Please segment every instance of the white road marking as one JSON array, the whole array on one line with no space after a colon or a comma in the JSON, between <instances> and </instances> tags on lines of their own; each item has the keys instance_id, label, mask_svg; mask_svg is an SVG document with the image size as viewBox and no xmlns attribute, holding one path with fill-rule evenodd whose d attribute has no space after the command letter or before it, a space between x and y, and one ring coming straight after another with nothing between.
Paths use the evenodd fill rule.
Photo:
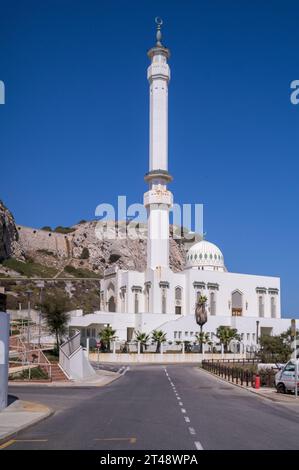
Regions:
<instances>
[{"instance_id":1,"label":"white road marking","mask_svg":"<svg viewBox=\"0 0 299 470\"><path fill-rule=\"evenodd\" d=\"M183 403L177 393L176 388L169 375L166 369L166 367L164 370L172 388L178 401L178 405L181 407L181 411L184 415L186 413L186 409L182 408L184 406ZM194 441L194 444L197 450L203 450L203 448L202 444L198 441ZM192 435L196 435L196 432L194 428L192 427L188 427L189 433ZM190 423L190 419L188 416L184 416L185 421L186 423Z\"/></svg>"},{"instance_id":2,"label":"white road marking","mask_svg":"<svg viewBox=\"0 0 299 470\"><path fill-rule=\"evenodd\" d=\"M195 441L194 443L197 450L203 450L203 448L200 442L199 441Z\"/></svg>"}]
</instances>

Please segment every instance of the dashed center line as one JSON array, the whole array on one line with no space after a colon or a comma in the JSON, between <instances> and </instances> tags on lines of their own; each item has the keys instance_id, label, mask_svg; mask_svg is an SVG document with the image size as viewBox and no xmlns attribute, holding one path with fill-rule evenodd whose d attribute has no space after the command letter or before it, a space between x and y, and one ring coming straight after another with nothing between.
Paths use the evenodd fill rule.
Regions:
<instances>
[{"instance_id":1,"label":"dashed center line","mask_svg":"<svg viewBox=\"0 0 299 470\"><path fill-rule=\"evenodd\" d=\"M165 366L164 370L167 377L173 390L176 397L178 401L178 405L182 408L180 408L182 413L185 415L186 413L186 409L181 407L185 406L183 404L183 403L176 390L176 388L169 375ZM198 450L203 450L202 444L198 441L194 441L195 448ZM189 426L188 429L190 434L192 435L196 435L196 431L193 427ZM188 416L184 416L185 421L186 423L190 423L190 419Z\"/></svg>"}]
</instances>

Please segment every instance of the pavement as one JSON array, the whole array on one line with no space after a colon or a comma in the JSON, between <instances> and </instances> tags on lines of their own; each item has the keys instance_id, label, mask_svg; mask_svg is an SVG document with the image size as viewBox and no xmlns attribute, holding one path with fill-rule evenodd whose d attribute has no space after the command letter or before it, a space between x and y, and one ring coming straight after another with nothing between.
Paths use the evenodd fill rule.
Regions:
<instances>
[{"instance_id":1,"label":"pavement","mask_svg":"<svg viewBox=\"0 0 299 470\"><path fill-rule=\"evenodd\" d=\"M258 389L253 388L252 386L248 386L235 383L203 369L200 370L205 373L213 376L217 379L222 382L228 383L234 386L242 389L261 397L280 403L293 403L295 406L299 404L299 397L296 398L294 394L285 394L277 393L276 389L272 387L272 388L263 386Z\"/></svg>"},{"instance_id":2,"label":"pavement","mask_svg":"<svg viewBox=\"0 0 299 470\"><path fill-rule=\"evenodd\" d=\"M118 367L118 372L113 372L112 370L104 369L100 369L96 370L96 375L86 379L82 380L78 380L54 381L50 382L42 381L9 381L9 385L19 387L31 386L36 387L61 387L65 388L82 387L101 387L107 385L118 378L128 369L124 367L120 369Z\"/></svg>"},{"instance_id":3,"label":"pavement","mask_svg":"<svg viewBox=\"0 0 299 470\"><path fill-rule=\"evenodd\" d=\"M0 449L4 449L9 445L16 442L16 436L23 430L49 417L55 410L44 404L22 400L18 400L16 396L9 395L9 406L0 412ZM8 384L18 391L27 387L31 388L34 387L62 387L63 389L78 388L102 387L121 377L122 373L126 372L127 368L121 368L118 373L105 369L96 371L96 376L81 381L77 381L40 383L36 382L17 382L12 381Z\"/></svg>"},{"instance_id":4,"label":"pavement","mask_svg":"<svg viewBox=\"0 0 299 470\"><path fill-rule=\"evenodd\" d=\"M298 428L299 420L299 403L295 400L291 402L275 402L264 397L221 380L191 365L164 365L142 366L132 367L122 376L105 387L94 387L90 386L73 388L39 387L10 387L10 392L25 401L34 401L53 409L53 414L46 419L21 432L5 446L5 450L35 449L64 450L86 449L101 450L202 450L234 449L249 450L257 449L272 450L299 450Z\"/></svg>"},{"instance_id":5,"label":"pavement","mask_svg":"<svg viewBox=\"0 0 299 470\"><path fill-rule=\"evenodd\" d=\"M5 448L7 444L7 439L13 440L13 438L17 436L20 431L45 419L51 415L52 411L48 406L37 403L34 403L22 400L15 400L6 408L0 412L0 449Z\"/></svg>"}]
</instances>

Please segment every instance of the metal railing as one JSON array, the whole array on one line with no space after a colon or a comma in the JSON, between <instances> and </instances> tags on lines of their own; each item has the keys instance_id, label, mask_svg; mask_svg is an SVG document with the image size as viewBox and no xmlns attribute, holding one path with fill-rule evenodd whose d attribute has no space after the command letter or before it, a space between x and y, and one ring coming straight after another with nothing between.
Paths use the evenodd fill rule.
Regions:
<instances>
[{"instance_id":1,"label":"metal railing","mask_svg":"<svg viewBox=\"0 0 299 470\"><path fill-rule=\"evenodd\" d=\"M275 377L276 371L272 370L260 370L254 369L257 365L259 361L255 360L250 360L243 359L239 360L225 360L221 361L205 360L202 361L202 368L230 382L244 386L254 387L256 375L260 375L261 386L271 387L269 388L275 387ZM251 364L252 368L248 368Z\"/></svg>"},{"instance_id":2,"label":"metal railing","mask_svg":"<svg viewBox=\"0 0 299 470\"><path fill-rule=\"evenodd\" d=\"M80 339L81 334L80 331L76 330L75 334L64 342L59 349L59 366L62 370L67 376L69 379L71 376L71 359L75 354L81 350Z\"/></svg>"}]
</instances>

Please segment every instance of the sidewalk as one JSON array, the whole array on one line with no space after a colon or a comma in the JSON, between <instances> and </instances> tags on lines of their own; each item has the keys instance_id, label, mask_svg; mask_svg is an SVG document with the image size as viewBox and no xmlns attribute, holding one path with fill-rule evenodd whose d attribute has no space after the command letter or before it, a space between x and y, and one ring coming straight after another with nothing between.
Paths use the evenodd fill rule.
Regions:
<instances>
[{"instance_id":1,"label":"sidewalk","mask_svg":"<svg viewBox=\"0 0 299 470\"><path fill-rule=\"evenodd\" d=\"M44 405L20 400L16 400L6 408L0 412L0 449L3 442L7 441L8 438L12 438L17 435L18 432L48 417L52 414L52 410Z\"/></svg>"},{"instance_id":2,"label":"sidewalk","mask_svg":"<svg viewBox=\"0 0 299 470\"><path fill-rule=\"evenodd\" d=\"M120 377L126 372L126 368L123 373L119 373L106 370L97 370L95 375L80 381L70 380L53 382L39 381L9 381L9 386L24 386L63 387L102 387L109 384Z\"/></svg>"},{"instance_id":3,"label":"sidewalk","mask_svg":"<svg viewBox=\"0 0 299 470\"><path fill-rule=\"evenodd\" d=\"M246 386L230 381L226 380L226 379L206 370L201 368L196 369L202 371L219 380L226 383L240 388L249 392L257 395L275 402L289 404L299 405L299 397L297 398L293 395L277 393L276 388L262 387L260 389L256 389L250 386Z\"/></svg>"}]
</instances>

